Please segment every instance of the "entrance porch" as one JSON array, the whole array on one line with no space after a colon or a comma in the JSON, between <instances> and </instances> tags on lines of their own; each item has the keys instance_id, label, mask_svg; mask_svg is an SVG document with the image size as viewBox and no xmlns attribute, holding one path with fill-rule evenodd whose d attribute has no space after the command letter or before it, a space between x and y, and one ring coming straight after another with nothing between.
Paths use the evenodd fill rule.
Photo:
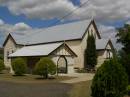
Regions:
<instances>
[{"instance_id":1,"label":"entrance porch","mask_svg":"<svg viewBox=\"0 0 130 97\"><path fill-rule=\"evenodd\" d=\"M11 58L22 57L26 58L27 62L28 69L28 73L32 73L34 68L36 64L40 59L42 57L49 57L54 61L57 66L57 73L73 73L74 71L74 67L75 61L74 63L74 58L78 56L71 50L67 44L63 43L54 43L52 44L46 44L42 45L28 46L24 47L18 50L12 54L9 55Z\"/></svg>"}]
</instances>

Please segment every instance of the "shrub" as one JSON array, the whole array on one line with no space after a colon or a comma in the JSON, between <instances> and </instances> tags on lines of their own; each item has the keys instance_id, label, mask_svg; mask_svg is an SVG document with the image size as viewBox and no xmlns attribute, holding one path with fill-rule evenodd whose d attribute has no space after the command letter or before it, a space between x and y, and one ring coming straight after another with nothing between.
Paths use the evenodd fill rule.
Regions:
<instances>
[{"instance_id":1,"label":"shrub","mask_svg":"<svg viewBox=\"0 0 130 97\"><path fill-rule=\"evenodd\" d=\"M105 61L102 65L97 71L97 72L94 77L91 88L92 90L92 97L123 97L125 92L126 92L126 88L128 84L128 78L126 73L125 70L122 65L118 63L115 59L112 59L108 61Z\"/></svg>"},{"instance_id":2,"label":"shrub","mask_svg":"<svg viewBox=\"0 0 130 97\"><path fill-rule=\"evenodd\" d=\"M20 76L25 74L27 70L27 66L25 61L23 61L25 60L21 58L18 58L14 59L12 63L12 67L14 71L15 75Z\"/></svg>"},{"instance_id":3,"label":"shrub","mask_svg":"<svg viewBox=\"0 0 130 97\"><path fill-rule=\"evenodd\" d=\"M49 58L47 57L43 57L45 58L41 58L40 60L36 65L34 69L34 73L46 78L47 79L48 78L48 74L53 75L56 73L56 66L54 62Z\"/></svg>"},{"instance_id":4,"label":"shrub","mask_svg":"<svg viewBox=\"0 0 130 97\"><path fill-rule=\"evenodd\" d=\"M76 72L79 73L87 73L87 70L83 69L77 69Z\"/></svg>"},{"instance_id":5,"label":"shrub","mask_svg":"<svg viewBox=\"0 0 130 97\"><path fill-rule=\"evenodd\" d=\"M3 59L2 61L0 58L0 73L4 68L5 67L4 64Z\"/></svg>"}]
</instances>

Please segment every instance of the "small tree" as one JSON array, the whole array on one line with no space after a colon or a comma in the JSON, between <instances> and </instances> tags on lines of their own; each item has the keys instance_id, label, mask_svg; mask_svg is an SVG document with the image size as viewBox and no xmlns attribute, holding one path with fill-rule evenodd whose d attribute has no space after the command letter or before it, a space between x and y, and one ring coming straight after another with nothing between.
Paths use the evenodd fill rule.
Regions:
<instances>
[{"instance_id":1,"label":"small tree","mask_svg":"<svg viewBox=\"0 0 130 97\"><path fill-rule=\"evenodd\" d=\"M41 58L40 60L36 65L34 71L34 73L46 78L47 79L48 78L48 74L53 75L56 73L56 66L54 62L49 58L47 57L43 57L45 58Z\"/></svg>"},{"instance_id":2,"label":"small tree","mask_svg":"<svg viewBox=\"0 0 130 97\"><path fill-rule=\"evenodd\" d=\"M126 73L125 70L122 65L117 62L118 61L114 59L110 59L112 60L106 61L104 62L98 70L95 76L94 77L91 88L92 90L92 97L123 97L127 86L128 84L128 78Z\"/></svg>"},{"instance_id":3,"label":"small tree","mask_svg":"<svg viewBox=\"0 0 130 97\"><path fill-rule=\"evenodd\" d=\"M3 60L0 59L0 72L5 68Z\"/></svg>"},{"instance_id":4,"label":"small tree","mask_svg":"<svg viewBox=\"0 0 130 97\"><path fill-rule=\"evenodd\" d=\"M17 58L13 60L12 63L12 67L14 71L15 75L20 76L26 73L27 71L27 65L25 61L23 61L25 60L21 58Z\"/></svg>"},{"instance_id":5,"label":"small tree","mask_svg":"<svg viewBox=\"0 0 130 97\"><path fill-rule=\"evenodd\" d=\"M93 35L88 35L87 43L87 47L84 54L84 67L87 68L94 68L97 63L97 57L96 48L95 39Z\"/></svg>"}]
</instances>

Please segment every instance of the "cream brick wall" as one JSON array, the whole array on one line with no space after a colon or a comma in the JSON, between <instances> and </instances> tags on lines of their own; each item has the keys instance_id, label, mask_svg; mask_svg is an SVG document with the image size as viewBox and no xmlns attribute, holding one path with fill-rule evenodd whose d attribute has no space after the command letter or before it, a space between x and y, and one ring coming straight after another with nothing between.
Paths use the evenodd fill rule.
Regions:
<instances>
[{"instance_id":1,"label":"cream brick wall","mask_svg":"<svg viewBox=\"0 0 130 97\"><path fill-rule=\"evenodd\" d=\"M19 46L16 45L12 39L13 38L9 38L4 47L4 62L5 66L11 69L11 74L13 71L12 72L11 62L11 58L8 58L8 51L10 55L11 53L15 52L18 48L19 50Z\"/></svg>"},{"instance_id":2,"label":"cream brick wall","mask_svg":"<svg viewBox=\"0 0 130 97\"><path fill-rule=\"evenodd\" d=\"M81 55L82 57L81 52L81 41L77 40L78 41L70 41L65 43L77 54L77 57L74 58L74 64L75 62L74 67L80 67L78 68L82 67L81 60Z\"/></svg>"}]
</instances>

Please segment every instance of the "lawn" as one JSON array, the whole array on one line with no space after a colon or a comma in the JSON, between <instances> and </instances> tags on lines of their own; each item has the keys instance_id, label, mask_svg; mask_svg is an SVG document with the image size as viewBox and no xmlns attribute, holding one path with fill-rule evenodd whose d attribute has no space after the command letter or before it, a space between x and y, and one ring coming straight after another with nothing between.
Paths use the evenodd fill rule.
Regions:
<instances>
[{"instance_id":1,"label":"lawn","mask_svg":"<svg viewBox=\"0 0 130 97\"><path fill-rule=\"evenodd\" d=\"M15 76L13 76L9 74L0 74L0 97L90 97L90 89L91 81L82 82L74 84L68 84L60 83L60 81L71 79L73 78L69 77L65 77L65 76L54 78L56 79L50 79L46 80L40 79L35 79L39 77L40 76L33 75L19 76L21 77Z\"/></svg>"},{"instance_id":2,"label":"lawn","mask_svg":"<svg viewBox=\"0 0 130 97\"><path fill-rule=\"evenodd\" d=\"M67 84L57 83L54 82L50 83L29 83L31 84L25 83L18 83L6 82L0 81L0 97L69 97L68 93L71 89L72 86Z\"/></svg>"},{"instance_id":3,"label":"lawn","mask_svg":"<svg viewBox=\"0 0 130 97\"><path fill-rule=\"evenodd\" d=\"M86 82L81 82L73 85L73 89L72 87L70 94L69 92L70 97L91 97L91 82L93 81L84 81Z\"/></svg>"}]
</instances>

